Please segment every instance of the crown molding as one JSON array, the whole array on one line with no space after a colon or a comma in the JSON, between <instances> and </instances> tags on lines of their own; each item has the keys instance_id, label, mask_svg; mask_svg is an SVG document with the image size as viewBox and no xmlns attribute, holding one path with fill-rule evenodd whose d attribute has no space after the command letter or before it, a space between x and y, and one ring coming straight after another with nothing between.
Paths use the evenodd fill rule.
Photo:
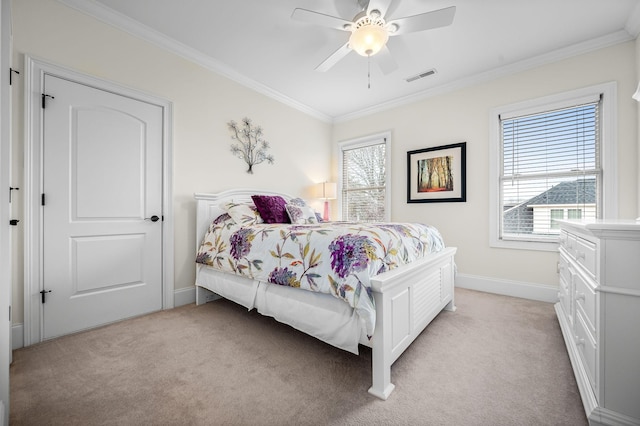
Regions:
<instances>
[{"instance_id":1,"label":"crown molding","mask_svg":"<svg viewBox=\"0 0 640 426\"><path fill-rule=\"evenodd\" d=\"M422 100L439 95L487 82L572 57L635 39L631 34L624 30L620 31L598 38L583 42L564 48L556 50L531 58L497 68L472 76L460 79L383 103L351 113L345 114L334 118L333 122L337 123L349 121L376 113L407 105Z\"/></svg>"},{"instance_id":2,"label":"crown molding","mask_svg":"<svg viewBox=\"0 0 640 426\"><path fill-rule=\"evenodd\" d=\"M638 3L626 22L625 29L634 39L637 38L640 33L640 3Z\"/></svg>"},{"instance_id":3,"label":"crown molding","mask_svg":"<svg viewBox=\"0 0 640 426\"><path fill-rule=\"evenodd\" d=\"M143 24L92 0L56 0L67 6L141 39L146 41L219 74L246 87L320 120L331 123L332 117L314 109L237 72L227 65L205 54L159 32Z\"/></svg>"}]
</instances>

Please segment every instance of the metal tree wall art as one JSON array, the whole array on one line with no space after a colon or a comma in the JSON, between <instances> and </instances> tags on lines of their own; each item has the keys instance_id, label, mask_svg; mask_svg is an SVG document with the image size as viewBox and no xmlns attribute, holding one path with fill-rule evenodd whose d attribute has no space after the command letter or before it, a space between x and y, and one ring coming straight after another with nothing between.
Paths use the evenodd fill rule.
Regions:
<instances>
[{"instance_id":1,"label":"metal tree wall art","mask_svg":"<svg viewBox=\"0 0 640 426\"><path fill-rule=\"evenodd\" d=\"M231 139L238 142L231 145L231 152L246 162L248 166L247 173L253 174L253 166L266 161L270 164L274 164L274 157L265 153L269 147L269 143L262 138L263 134L261 126L252 126L252 121L248 118L243 118L241 126L234 121L229 121L228 126L232 134Z\"/></svg>"}]
</instances>

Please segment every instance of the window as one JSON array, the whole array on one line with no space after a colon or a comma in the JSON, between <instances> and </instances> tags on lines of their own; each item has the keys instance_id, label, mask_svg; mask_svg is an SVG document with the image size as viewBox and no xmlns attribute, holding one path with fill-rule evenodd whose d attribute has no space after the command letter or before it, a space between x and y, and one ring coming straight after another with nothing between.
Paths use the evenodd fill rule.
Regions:
<instances>
[{"instance_id":1,"label":"window","mask_svg":"<svg viewBox=\"0 0 640 426\"><path fill-rule=\"evenodd\" d=\"M340 184L340 197L342 220L371 222L390 221L389 201L389 151L390 134L384 134L340 143L340 158L341 168Z\"/></svg>"},{"instance_id":2,"label":"window","mask_svg":"<svg viewBox=\"0 0 640 426\"><path fill-rule=\"evenodd\" d=\"M555 249L559 233L559 219L614 217L612 213L616 207L609 207L606 213L603 201L606 193L612 201L614 191L605 191L605 181L611 189L616 176L605 176L604 170L616 170L612 167L603 168L603 158L611 156L616 144L612 134L610 105L615 94L614 86L610 84L492 110L491 161L491 197L492 205L491 246L550 250Z\"/></svg>"},{"instance_id":3,"label":"window","mask_svg":"<svg viewBox=\"0 0 640 426\"><path fill-rule=\"evenodd\" d=\"M551 215L550 219L551 219L550 225L550 229L559 229L559 223L556 221L559 219L564 219L564 210L562 209L551 209Z\"/></svg>"},{"instance_id":4,"label":"window","mask_svg":"<svg viewBox=\"0 0 640 426\"><path fill-rule=\"evenodd\" d=\"M582 219L582 210L580 209L568 209L568 214L567 218L570 219Z\"/></svg>"}]
</instances>

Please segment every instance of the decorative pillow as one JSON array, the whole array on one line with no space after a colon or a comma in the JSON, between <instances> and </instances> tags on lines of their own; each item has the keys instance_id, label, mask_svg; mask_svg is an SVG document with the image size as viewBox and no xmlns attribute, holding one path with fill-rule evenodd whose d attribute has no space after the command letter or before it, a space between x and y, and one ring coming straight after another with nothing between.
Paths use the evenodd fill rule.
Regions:
<instances>
[{"instance_id":1,"label":"decorative pillow","mask_svg":"<svg viewBox=\"0 0 640 426\"><path fill-rule=\"evenodd\" d=\"M311 207L307 206L299 206L288 203L285 207L292 224L305 224L318 223L315 211Z\"/></svg>"},{"instance_id":2,"label":"decorative pillow","mask_svg":"<svg viewBox=\"0 0 640 426\"><path fill-rule=\"evenodd\" d=\"M309 204L303 199L298 197L290 200L287 204L288 205L292 205L300 207L310 207ZM323 222L322 216L317 212L314 211L315 218L315 222L307 222L310 223L318 223ZM292 221L292 223L295 223L291 217L290 213L289 216Z\"/></svg>"},{"instance_id":3,"label":"decorative pillow","mask_svg":"<svg viewBox=\"0 0 640 426\"><path fill-rule=\"evenodd\" d=\"M240 203L228 202L221 206L237 224L244 226L249 226L254 224L263 223L264 221L258 212L255 206L245 203Z\"/></svg>"},{"instance_id":4,"label":"decorative pillow","mask_svg":"<svg viewBox=\"0 0 640 426\"><path fill-rule=\"evenodd\" d=\"M293 198L286 204L302 207L308 206L307 202L303 199L298 197L297 198Z\"/></svg>"},{"instance_id":5,"label":"decorative pillow","mask_svg":"<svg viewBox=\"0 0 640 426\"><path fill-rule=\"evenodd\" d=\"M287 203L281 196L252 195L252 199L260 215L265 223L291 223L285 207Z\"/></svg>"}]
</instances>

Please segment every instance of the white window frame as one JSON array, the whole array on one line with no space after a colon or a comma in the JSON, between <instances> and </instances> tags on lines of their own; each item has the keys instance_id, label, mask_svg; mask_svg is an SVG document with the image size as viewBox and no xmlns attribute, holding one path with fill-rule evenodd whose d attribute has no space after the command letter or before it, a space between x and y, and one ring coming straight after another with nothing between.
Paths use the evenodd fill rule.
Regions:
<instances>
[{"instance_id":1,"label":"white window frame","mask_svg":"<svg viewBox=\"0 0 640 426\"><path fill-rule=\"evenodd\" d=\"M516 241L500 239L500 174L502 165L501 154L501 138L500 115L522 115L533 114L565 107L569 105L577 99L601 94L600 117L602 184L601 210L603 219L616 219L618 215L617 176L617 129L616 125L617 109L617 82L609 82L553 95L494 108L489 113L490 126L489 153L490 161L489 180L490 222L489 227L490 247L548 251L556 251L558 246L557 241Z\"/></svg>"},{"instance_id":2,"label":"white window frame","mask_svg":"<svg viewBox=\"0 0 640 426\"><path fill-rule=\"evenodd\" d=\"M353 149L380 144L383 140L385 144L385 166L386 170L385 183L385 216L384 221L391 221L391 131L384 132L370 135L359 138L342 141L338 143L338 171L339 175L338 180L338 206L339 216L342 221L343 204L342 202L343 174L343 151L347 149Z\"/></svg>"}]
</instances>

